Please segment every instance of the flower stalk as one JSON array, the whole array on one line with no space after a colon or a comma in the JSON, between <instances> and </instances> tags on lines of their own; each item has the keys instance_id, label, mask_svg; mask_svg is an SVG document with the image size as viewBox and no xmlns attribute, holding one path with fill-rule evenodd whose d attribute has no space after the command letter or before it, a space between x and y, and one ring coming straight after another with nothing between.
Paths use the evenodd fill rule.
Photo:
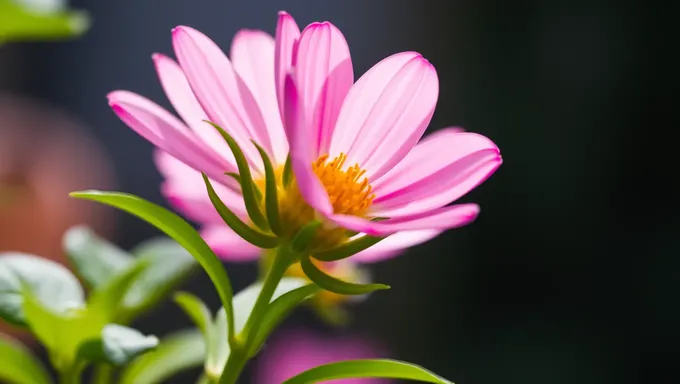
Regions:
<instances>
[{"instance_id":1,"label":"flower stalk","mask_svg":"<svg viewBox=\"0 0 680 384\"><path fill-rule=\"evenodd\" d=\"M276 289L288 268L297 256L290 248L288 244L282 244L277 248L275 258L264 279L262 288L251 313L241 333L236 336L236 342L231 345L231 351L221 375L218 384L234 384L239 377L245 365L250 357L249 352L252 348L255 338L267 309Z\"/></svg>"}]
</instances>

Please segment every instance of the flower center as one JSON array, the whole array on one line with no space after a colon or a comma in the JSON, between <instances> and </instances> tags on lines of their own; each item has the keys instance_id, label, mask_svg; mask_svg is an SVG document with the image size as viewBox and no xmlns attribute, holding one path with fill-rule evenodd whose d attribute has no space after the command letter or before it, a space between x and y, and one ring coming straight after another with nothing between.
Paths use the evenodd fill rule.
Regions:
<instances>
[{"instance_id":1,"label":"flower center","mask_svg":"<svg viewBox=\"0 0 680 384\"><path fill-rule=\"evenodd\" d=\"M346 158L346 154L342 153L329 162L329 155L322 155L313 165L314 171L324 186L329 196L332 205L336 214L344 214L356 216L361 216L365 215L375 196L372 192L372 187L369 182L368 178L364 176L366 171L360 168L359 164L355 164L345 170L343 168Z\"/></svg>"},{"instance_id":2,"label":"flower center","mask_svg":"<svg viewBox=\"0 0 680 384\"><path fill-rule=\"evenodd\" d=\"M341 154L329 161L329 155L324 155L312 163L312 167L328 194L334 213L364 217L367 213L375 196L364 170L357 164L343 169L346 158L346 154ZM313 220L318 218L313 208L308 205L300 194L297 184L293 181L288 187L279 189L279 211L286 235L292 236L303 226ZM315 244L315 249L328 248L339 244L347 240L348 236L345 229L325 224L317 233Z\"/></svg>"}]
</instances>

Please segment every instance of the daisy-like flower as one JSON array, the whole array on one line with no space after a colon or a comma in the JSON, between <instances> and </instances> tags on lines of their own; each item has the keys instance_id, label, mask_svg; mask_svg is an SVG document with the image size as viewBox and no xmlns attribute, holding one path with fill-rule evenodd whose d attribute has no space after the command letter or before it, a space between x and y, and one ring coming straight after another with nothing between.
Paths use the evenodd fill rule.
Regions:
<instances>
[{"instance_id":1,"label":"daisy-like flower","mask_svg":"<svg viewBox=\"0 0 680 384\"><path fill-rule=\"evenodd\" d=\"M282 11L279 16L275 39L261 31L243 30L235 36L231 49L231 61L210 38L191 28L182 26L173 29L173 46L179 63L157 53L153 57L161 84L182 121L149 100L128 91L114 91L107 97L115 113L130 127L161 149L155 160L166 178L164 193L183 213L203 224L203 237L226 258L249 260L261 253L256 247L246 244L228 229L209 201L199 171L211 179L218 196L233 213L280 238L290 239L307 224L317 219L323 223L314 236L313 252L322 252L346 243L355 234L387 238L351 259L374 260L394 255L406 247L425 241L448 229L466 225L475 219L480 209L476 204L449 205L485 180L502 162L496 144L483 136L445 128L420 140L432 117L438 97L438 79L434 67L417 52L402 52L382 60L355 82L348 45L340 31L329 22L309 24L301 33L293 18ZM259 217L249 210L236 178L229 176L239 172L237 160L220 133L206 121L223 128L241 149L258 190L264 190L267 169L253 140L271 160L277 193L277 229L262 223L261 211L266 209L263 198L259 198Z\"/></svg>"}]
</instances>

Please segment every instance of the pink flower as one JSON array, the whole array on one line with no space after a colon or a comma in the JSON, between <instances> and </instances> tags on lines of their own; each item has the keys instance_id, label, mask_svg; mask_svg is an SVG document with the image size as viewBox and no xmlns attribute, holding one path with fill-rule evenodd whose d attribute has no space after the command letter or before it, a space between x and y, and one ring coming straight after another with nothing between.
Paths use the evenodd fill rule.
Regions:
<instances>
[{"instance_id":1,"label":"pink flower","mask_svg":"<svg viewBox=\"0 0 680 384\"><path fill-rule=\"evenodd\" d=\"M324 336L309 331L295 330L275 338L266 344L258 359L254 379L254 384L279 384L296 375L317 366L338 361L367 358L376 358L379 354L374 345L364 339L353 337L344 338ZM331 381L335 384L372 384L386 383L390 381L383 379L345 379Z\"/></svg>"},{"instance_id":2,"label":"pink flower","mask_svg":"<svg viewBox=\"0 0 680 384\"><path fill-rule=\"evenodd\" d=\"M162 54L152 55L162 86L182 121L147 99L126 91L115 91L107 95L112 109L126 124L161 149L155 159L165 178L163 192L176 208L202 225L202 234L215 250L229 260L253 260L262 252L238 237L222 221L208 200L199 171L209 176L226 206L248 220L238 184L224 173L237 171L234 158L221 136L205 120L212 121L225 129L243 149L257 183L264 179L263 164L255 147L248 141L253 140L266 149L279 175L289 155L295 179L289 186L278 180L280 217L288 236L313 219L321 218L326 224L317 236L328 247L347 241L347 230L388 238L351 259L355 261L374 261L393 256L403 249L428 240L448 229L466 225L475 219L480 210L476 204L448 205L484 181L502 164L498 147L486 137L452 128L445 128L420 140L431 119L438 96L437 71L420 55L413 52L398 53L379 62L355 83L349 49L342 33L329 22L309 24L301 33L291 15L280 12L275 39L261 31L242 30L233 38L230 61L215 43L195 29L182 26L173 29L173 45L179 64Z\"/></svg>"}]
</instances>

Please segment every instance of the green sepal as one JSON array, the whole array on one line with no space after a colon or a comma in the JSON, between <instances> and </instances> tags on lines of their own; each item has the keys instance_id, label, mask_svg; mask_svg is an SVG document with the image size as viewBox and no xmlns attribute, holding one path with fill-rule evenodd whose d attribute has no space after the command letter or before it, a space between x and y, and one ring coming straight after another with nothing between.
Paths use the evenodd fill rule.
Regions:
<instances>
[{"instance_id":1,"label":"green sepal","mask_svg":"<svg viewBox=\"0 0 680 384\"><path fill-rule=\"evenodd\" d=\"M322 224L319 220L313 220L305 225L296 233L291 242L290 246L292 251L299 254L306 253L310 248L318 230Z\"/></svg>"},{"instance_id":2,"label":"green sepal","mask_svg":"<svg viewBox=\"0 0 680 384\"><path fill-rule=\"evenodd\" d=\"M284 167L282 175L282 182L284 187L288 187L293 179L292 163L290 155L289 154L284 165Z\"/></svg>"},{"instance_id":3,"label":"green sepal","mask_svg":"<svg viewBox=\"0 0 680 384\"><path fill-rule=\"evenodd\" d=\"M264 230L269 230L267 222L260 208L259 201L255 193L255 187L249 165L243 152L232 136L228 134L225 130L215 123L206 120L206 122L214 127L224 139L234 155L239 173L240 179L240 183L246 209L251 220L256 226Z\"/></svg>"},{"instance_id":4,"label":"green sepal","mask_svg":"<svg viewBox=\"0 0 680 384\"><path fill-rule=\"evenodd\" d=\"M376 237L366 235L344 243L338 246L322 252L315 253L311 256L318 260L328 262L341 260L352 256L374 245L384 239L386 237Z\"/></svg>"},{"instance_id":5,"label":"green sepal","mask_svg":"<svg viewBox=\"0 0 680 384\"><path fill-rule=\"evenodd\" d=\"M204 174L202 174L204 181L206 185L209 197L213 205L226 224L237 234L245 240L258 247L267 249L276 247L279 243L278 238L261 232L251 227L245 223L223 203L215 191L208 177Z\"/></svg>"},{"instance_id":6,"label":"green sepal","mask_svg":"<svg viewBox=\"0 0 680 384\"><path fill-rule=\"evenodd\" d=\"M325 273L312 263L308 256L303 256L300 260L301 266L306 276L313 282L323 289L335 293L345 295L361 295L370 293L379 290L383 290L391 288L387 285L381 284L359 284L347 282L336 278Z\"/></svg>"},{"instance_id":7,"label":"green sepal","mask_svg":"<svg viewBox=\"0 0 680 384\"><path fill-rule=\"evenodd\" d=\"M254 141L252 141L260 154L264 165L265 173L265 202L266 214L270 229L275 234L279 236L284 232L280 221L276 177L272 162L264 149Z\"/></svg>"},{"instance_id":8,"label":"green sepal","mask_svg":"<svg viewBox=\"0 0 680 384\"><path fill-rule=\"evenodd\" d=\"M240 187L241 184L241 178L239 174L234 172L225 172L225 176L226 175L232 178L237 182ZM260 189L257 185L253 183L253 189L256 196L257 201L262 201L263 197L262 193Z\"/></svg>"}]
</instances>

